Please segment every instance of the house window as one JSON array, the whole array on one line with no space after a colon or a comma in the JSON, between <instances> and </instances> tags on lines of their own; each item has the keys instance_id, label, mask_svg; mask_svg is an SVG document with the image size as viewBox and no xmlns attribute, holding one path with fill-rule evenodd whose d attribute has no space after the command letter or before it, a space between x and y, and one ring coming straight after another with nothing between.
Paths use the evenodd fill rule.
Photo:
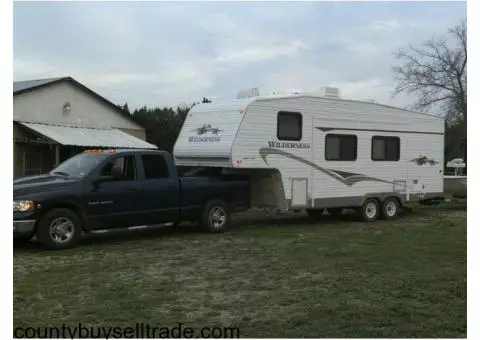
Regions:
<instances>
[{"instance_id":1,"label":"house window","mask_svg":"<svg viewBox=\"0 0 480 340\"><path fill-rule=\"evenodd\" d=\"M400 137L382 136L373 136L372 139L372 147L371 156L372 160L377 161L398 161L400 158Z\"/></svg>"},{"instance_id":2,"label":"house window","mask_svg":"<svg viewBox=\"0 0 480 340\"><path fill-rule=\"evenodd\" d=\"M280 111L277 116L277 137L279 140L292 141L300 141L302 138L302 117L301 113L295 112L290 112Z\"/></svg>"},{"instance_id":3,"label":"house window","mask_svg":"<svg viewBox=\"0 0 480 340\"><path fill-rule=\"evenodd\" d=\"M357 157L357 137L354 135L328 134L325 140L325 159L333 161L355 161Z\"/></svg>"}]
</instances>

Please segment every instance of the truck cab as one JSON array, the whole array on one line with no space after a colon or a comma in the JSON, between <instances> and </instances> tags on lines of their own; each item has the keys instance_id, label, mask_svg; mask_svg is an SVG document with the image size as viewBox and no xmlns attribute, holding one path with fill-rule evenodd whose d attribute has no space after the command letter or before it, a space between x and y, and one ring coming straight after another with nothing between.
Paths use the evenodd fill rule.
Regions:
<instances>
[{"instance_id":1,"label":"truck cab","mask_svg":"<svg viewBox=\"0 0 480 340\"><path fill-rule=\"evenodd\" d=\"M212 232L221 232L227 229L231 213L249 208L249 180L245 177L229 177L220 173L204 175L194 171L180 176L169 152L154 150L87 150L63 162L48 174L15 179L13 191L14 239L29 239L35 235L42 245L51 249L62 249L74 246L78 243L81 233L90 231L167 223L171 222L177 224L182 221L198 221L203 228Z\"/></svg>"}]
</instances>

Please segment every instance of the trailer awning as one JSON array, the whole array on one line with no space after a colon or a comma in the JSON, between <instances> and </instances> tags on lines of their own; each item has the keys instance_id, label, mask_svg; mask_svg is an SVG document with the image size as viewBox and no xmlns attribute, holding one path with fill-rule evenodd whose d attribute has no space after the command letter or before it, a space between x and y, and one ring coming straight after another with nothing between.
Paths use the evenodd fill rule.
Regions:
<instances>
[{"instance_id":1,"label":"trailer awning","mask_svg":"<svg viewBox=\"0 0 480 340\"><path fill-rule=\"evenodd\" d=\"M73 146L92 147L121 148L150 149L156 149L157 147L120 130L111 128L90 128L48 124L36 123L18 122L20 124L53 141L63 145Z\"/></svg>"}]
</instances>

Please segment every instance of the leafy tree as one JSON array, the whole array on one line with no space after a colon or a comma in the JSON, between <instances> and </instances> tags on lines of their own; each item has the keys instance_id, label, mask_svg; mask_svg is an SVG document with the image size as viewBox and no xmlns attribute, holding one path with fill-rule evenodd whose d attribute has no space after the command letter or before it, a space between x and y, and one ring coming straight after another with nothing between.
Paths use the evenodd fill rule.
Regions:
<instances>
[{"instance_id":1,"label":"leafy tree","mask_svg":"<svg viewBox=\"0 0 480 340\"><path fill-rule=\"evenodd\" d=\"M409 46L409 51L401 49L395 53L398 65L393 66L393 71L397 84L394 94L407 93L417 95L417 100L414 105L415 108L423 111L438 106L443 110L447 121L455 123L450 127L461 122L462 131L461 140L457 142L463 146L463 158L467 164L467 146L466 142L467 134L467 36L466 19L459 24L448 30L447 36L431 39L425 42L419 47Z\"/></svg>"}]
</instances>

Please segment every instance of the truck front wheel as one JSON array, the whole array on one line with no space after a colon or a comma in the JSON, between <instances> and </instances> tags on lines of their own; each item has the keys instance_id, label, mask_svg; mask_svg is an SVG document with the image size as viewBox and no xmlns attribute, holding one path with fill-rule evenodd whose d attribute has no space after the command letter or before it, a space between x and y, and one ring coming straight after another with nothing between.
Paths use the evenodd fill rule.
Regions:
<instances>
[{"instance_id":1,"label":"truck front wheel","mask_svg":"<svg viewBox=\"0 0 480 340\"><path fill-rule=\"evenodd\" d=\"M229 209L226 203L221 200L212 200L207 203L204 208L202 214L200 223L203 228L207 231L217 233L226 231L227 228L230 221L230 214Z\"/></svg>"},{"instance_id":2,"label":"truck front wheel","mask_svg":"<svg viewBox=\"0 0 480 340\"><path fill-rule=\"evenodd\" d=\"M61 208L63 209L53 209L42 216L38 224L36 235L39 242L47 249L57 250L70 248L76 246L80 238L82 231L81 222L76 213L71 210Z\"/></svg>"}]
</instances>

